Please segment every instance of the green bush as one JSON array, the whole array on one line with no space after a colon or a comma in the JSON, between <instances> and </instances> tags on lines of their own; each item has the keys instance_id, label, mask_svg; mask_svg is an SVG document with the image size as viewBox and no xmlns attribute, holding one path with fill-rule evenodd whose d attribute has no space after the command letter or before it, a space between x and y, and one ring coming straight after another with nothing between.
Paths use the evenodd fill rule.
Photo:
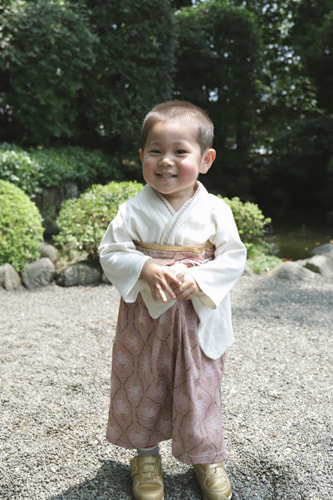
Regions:
<instances>
[{"instance_id":1,"label":"green bush","mask_svg":"<svg viewBox=\"0 0 333 500\"><path fill-rule=\"evenodd\" d=\"M239 232L241 238L247 249L248 265L256 274L261 274L270 271L282 262L278 257L271 255L272 249L271 245L264 239L265 233L265 227L271 223L271 219L265 217L259 207L255 204L251 202L242 203L237 196L231 199L223 198L226 203L231 207Z\"/></svg>"},{"instance_id":2,"label":"green bush","mask_svg":"<svg viewBox=\"0 0 333 500\"><path fill-rule=\"evenodd\" d=\"M111 179L120 179L121 170L110 159L108 155L99 150L86 150L80 147L66 146L68 147L40 149L29 149L30 154L35 161L40 165L41 171L41 175L40 182L42 186L47 187L58 186L60 183L68 181L76 181L81 188L86 187L94 183L108 181Z\"/></svg>"},{"instance_id":3,"label":"green bush","mask_svg":"<svg viewBox=\"0 0 333 500\"><path fill-rule=\"evenodd\" d=\"M84 193L77 199L72 199L68 200L63 203L57 220L57 224L60 230L58 235L54 236L55 244L67 252L70 257L79 252L90 260L98 261L98 247L106 229L110 221L115 217L119 205L135 195L143 188L142 184L134 182L122 182L120 183L112 182L106 185L94 185Z\"/></svg>"},{"instance_id":4,"label":"green bush","mask_svg":"<svg viewBox=\"0 0 333 500\"><path fill-rule=\"evenodd\" d=\"M28 263L39 258L38 248L43 238L42 218L36 206L20 188L6 181L0 180L0 266L8 262L15 268L17 272L21 272Z\"/></svg>"},{"instance_id":5,"label":"green bush","mask_svg":"<svg viewBox=\"0 0 333 500\"><path fill-rule=\"evenodd\" d=\"M108 155L99 150L88 151L79 147L39 148L29 148L25 150L17 146L4 143L0 145L0 178L10 182L21 188L32 199L41 192L44 187L56 187L65 182L76 181L81 189L85 188L93 183L99 182L104 183L111 179L119 179L123 171L115 162L111 162Z\"/></svg>"},{"instance_id":6,"label":"green bush","mask_svg":"<svg viewBox=\"0 0 333 500\"><path fill-rule=\"evenodd\" d=\"M262 253L265 254L269 253L271 248L268 242L264 241L265 227L271 223L271 219L265 217L259 207L255 204L251 202L243 202L237 197L233 197L232 199L224 198L223 199L231 208L237 225L240 236L247 249L248 257L250 257L254 254Z\"/></svg>"},{"instance_id":7,"label":"green bush","mask_svg":"<svg viewBox=\"0 0 333 500\"><path fill-rule=\"evenodd\" d=\"M30 153L17 146L4 143L0 145L0 179L10 182L23 190L30 198L34 198L41 190L40 185L41 171L41 167Z\"/></svg>"},{"instance_id":8,"label":"green bush","mask_svg":"<svg viewBox=\"0 0 333 500\"><path fill-rule=\"evenodd\" d=\"M248 259L247 263L250 268L257 274L262 274L268 272L276 267L281 264L282 260L273 255L260 254L254 255Z\"/></svg>"}]
</instances>

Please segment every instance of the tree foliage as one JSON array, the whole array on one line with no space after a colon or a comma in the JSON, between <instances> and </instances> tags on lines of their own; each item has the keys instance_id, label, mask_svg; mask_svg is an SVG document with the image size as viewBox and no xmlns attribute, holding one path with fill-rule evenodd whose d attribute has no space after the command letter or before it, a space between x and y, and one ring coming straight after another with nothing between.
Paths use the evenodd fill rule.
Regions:
<instances>
[{"instance_id":1,"label":"tree foliage","mask_svg":"<svg viewBox=\"0 0 333 500\"><path fill-rule=\"evenodd\" d=\"M0 34L0 43L2 48L0 76L4 87L0 96L1 120L3 136L7 139L19 139L31 143L48 143L54 138L67 138L75 135L75 120L78 113L76 98L79 92L86 85L86 76L95 61L94 47L96 39L89 27L87 13L79 3L42 0L31 2L12 1L7 7L1 7L2 27Z\"/></svg>"},{"instance_id":2,"label":"tree foliage","mask_svg":"<svg viewBox=\"0 0 333 500\"><path fill-rule=\"evenodd\" d=\"M174 60L173 14L168 0L143 0L135 3L130 0L115 0L109 3L102 0L86 0L90 13L90 21L94 34L98 37L99 43L96 63L90 76L89 81L82 96L81 117L81 129L94 130L100 139L110 141L110 148L122 152L132 150L137 151L138 138L141 122L147 110L159 101L168 99L171 95L172 80L171 76Z\"/></svg>"},{"instance_id":3,"label":"tree foliage","mask_svg":"<svg viewBox=\"0 0 333 500\"><path fill-rule=\"evenodd\" d=\"M322 0L318 2L314 0L303 0L294 4L294 23L290 33L290 42L295 48L300 55L304 64L306 72L312 80L315 85L318 104L319 108L329 113L333 113L333 10L332 0Z\"/></svg>"},{"instance_id":4,"label":"tree foliage","mask_svg":"<svg viewBox=\"0 0 333 500\"><path fill-rule=\"evenodd\" d=\"M295 5L299 3L292 0L281 0L277 2L272 2L268 0L230 0L233 5L241 5L255 15L257 26L261 39L261 66L258 72L258 91L260 95L260 101L257 108L257 119L256 123L257 135L256 143L260 139L262 144L269 146L273 136L283 130L292 121L296 120L305 113L311 112L317 108L316 91L310 77L305 70L304 62L289 36L294 23L294 13Z\"/></svg>"},{"instance_id":5,"label":"tree foliage","mask_svg":"<svg viewBox=\"0 0 333 500\"><path fill-rule=\"evenodd\" d=\"M262 41L262 64L258 80L259 91L261 98L258 107L258 119L254 136L257 147L262 143L271 151L270 158L256 159L255 172L260 175L256 183L256 195L258 201L276 215L302 213L302 218L312 215L315 209L318 213L329 213L333 188L332 166L333 160L332 152L333 60L333 48L332 43L333 23L332 0L324 0L320 2L313 0L282 0L278 2L270 2L266 0L231 0L232 4L242 5L255 14Z\"/></svg>"},{"instance_id":6,"label":"tree foliage","mask_svg":"<svg viewBox=\"0 0 333 500\"><path fill-rule=\"evenodd\" d=\"M190 8L183 9L176 14L177 66L174 81L174 96L189 100L206 109L215 123L216 133L216 143L222 148L227 138L234 139L239 151L247 151L249 146L250 125L257 101L256 84L256 72L258 65L260 43L256 30L253 16L243 9L229 6L227 2L221 1L209 1Z\"/></svg>"},{"instance_id":7,"label":"tree foliage","mask_svg":"<svg viewBox=\"0 0 333 500\"><path fill-rule=\"evenodd\" d=\"M174 81L174 97L192 101L207 111L215 124L215 141L214 145L217 150L217 157L211 170L205 177L204 182L210 190L232 196L236 193L242 197L248 195L250 183L246 166L247 159L253 138L251 134L256 117L258 98L257 89L258 69L260 61L260 40L253 15L241 7L230 6L227 1L211 0L177 12L175 16L176 20L177 60Z\"/></svg>"},{"instance_id":8,"label":"tree foliage","mask_svg":"<svg viewBox=\"0 0 333 500\"><path fill-rule=\"evenodd\" d=\"M332 19L331 0L284 0L271 2L267 0L120 0L109 2L95 0L3 0L0 5L1 26L0 33L0 135L3 140L28 145L77 145L92 149L105 149L113 154L113 165L117 164L128 179L138 178L136 157L140 124L146 112L156 103L174 97L190 100L207 110L215 123L217 159L207 178L209 188L215 188L227 196L237 195L260 202L266 195L266 186L276 182L279 193L293 197L292 192L279 184L288 182L283 165L289 165L295 177L306 175L308 181L303 184L304 195L319 183L313 182L313 169L305 168L302 173L302 162L311 162L321 174L321 185L333 189L329 165L333 164L331 146L331 118L333 102ZM262 145L271 153L263 159L257 152ZM281 206L290 204L290 199L279 199ZM285 154L284 145L290 145L290 157ZM295 154L295 147L300 145L303 152ZM315 157L312 149L315 141Z\"/></svg>"},{"instance_id":9,"label":"tree foliage","mask_svg":"<svg viewBox=\"0 0 333 500\"><path fill-rule=\"evenodd\" d=\"M138 135L138 126L146 110L156 102L171 97L171 70L173 66L173 16L168 0L144 0L134 6L131 0L106 2L102 1L38 0L31 2L12 0L8 5L0 7L3 24L0 34L0 44L2 48L0 76L4 84L0 97L1 128L5 140L18 140L31 144L49 144L57 138L87 145L108 145L122 152Z\"/></svg>"},{"instance_id":10,"label":"tree foliage","mask_svg":"<svg viewBox=\"0 0 333 500\"><path fill-rule=\"evenodd\" d=\"M333 132L333 115L328 115L310 117L296 122L290 130L282 131L276 138L274 142L274 155L266 174L270 185L270 202L274 201L290 213L296 213L302 207L314 216L319 217L323 213L329 213L332 209L333 175L333 148L332 144Z\"/></svg>"}]
</instances>

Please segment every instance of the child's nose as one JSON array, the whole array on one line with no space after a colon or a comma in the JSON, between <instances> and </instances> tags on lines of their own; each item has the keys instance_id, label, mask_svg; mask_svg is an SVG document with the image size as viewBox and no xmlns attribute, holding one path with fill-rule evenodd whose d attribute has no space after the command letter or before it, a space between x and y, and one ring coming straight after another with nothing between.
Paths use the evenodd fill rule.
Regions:
<instances>
[{"instance_id":1,"label":"child's nose","mask_svg":"<svg viewBox=\"0 0 333 500\"><path fill-rule=\"evenodd\" d=\"M172 158L168 155L164 155L161 159L160 161L160 165L163 166L168 166L173 164L173 162Z\"/></svg>"}]
</instances>

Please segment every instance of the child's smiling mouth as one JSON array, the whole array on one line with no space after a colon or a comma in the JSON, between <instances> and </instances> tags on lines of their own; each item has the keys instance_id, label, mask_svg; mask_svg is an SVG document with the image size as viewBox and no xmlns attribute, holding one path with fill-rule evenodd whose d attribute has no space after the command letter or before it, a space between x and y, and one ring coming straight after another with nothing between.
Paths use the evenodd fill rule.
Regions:
<instances>
[{"instance_id":1,"label":"child's smiling mouth","mask_svg":"<svg viewBox=\"0 0 333 500\"><path fill-rule=\"evenodd\" d=\"M157 174L157 176L163 179L167 179L176 177L176 175L172 174Z\"/></svg>"}]
</instances>

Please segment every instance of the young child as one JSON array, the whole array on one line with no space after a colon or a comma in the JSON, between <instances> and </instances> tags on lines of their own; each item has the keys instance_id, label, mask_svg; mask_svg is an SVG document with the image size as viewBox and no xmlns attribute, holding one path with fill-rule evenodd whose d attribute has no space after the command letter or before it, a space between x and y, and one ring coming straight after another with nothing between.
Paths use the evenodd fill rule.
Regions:
<instances>
[{"instance_id":1,"label":"young child","mask_svg":"<svg viewBox=\"0 0 333 500\"><path fill-rule=\"evenodd\" d=\"M110 410L107 431L107 441L122 447L138 450L138 455L130 463L134 498L138 500L162 500L164 492L159 442L172 439L172 454L180 461L193 466L204 497L209 500L230 499L232 494L231 484L223 468L226 455L222 425L221 383L225 351L233 342L231 318L230 292L243 271L247 252L241 241L229 206L219 198L209 193L198 180L198 175L207 173L217 156L212 146L214 125L204 111L188 102L170 101L156 106L145 117L142 129L140 156L146 185L140 193L120 206L117 215L108 227L99 248L101 264L108 278L120 290L121 298L117 328L113 349Z\"/></svg>"}]
</instances>

